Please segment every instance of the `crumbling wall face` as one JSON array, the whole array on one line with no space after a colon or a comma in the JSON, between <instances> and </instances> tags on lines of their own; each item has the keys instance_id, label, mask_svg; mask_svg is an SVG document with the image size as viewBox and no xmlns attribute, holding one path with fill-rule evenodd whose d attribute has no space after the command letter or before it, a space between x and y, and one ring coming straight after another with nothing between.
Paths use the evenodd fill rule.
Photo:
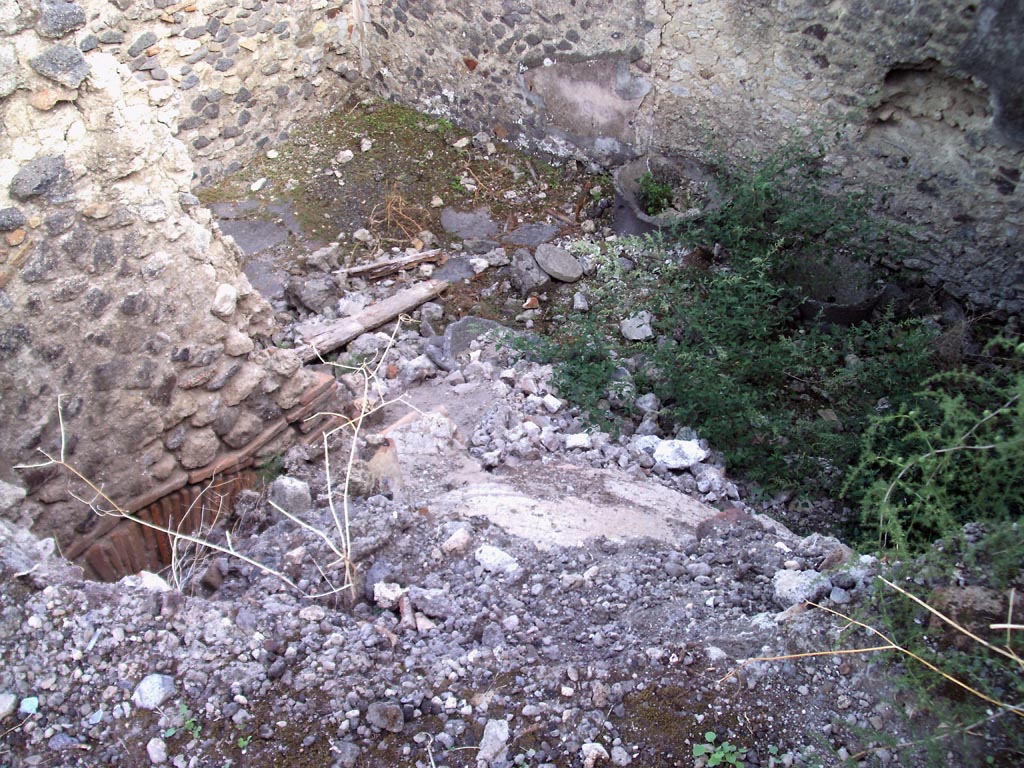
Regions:
<instances>
[{"instance_id":1,"label":"crumbling wall face","mask_svg":"<svg viewBox=\"0 0 1024 768\"><path fill-rule=\"evenodd\" d=\"M295 121L333 109L360 80L363 65L348 17L339 3L277 0L196 0L187 3L167 0L0 0L0 31L9 38L0 42L0 95L28 86L37 91L36 106L71 99L83 62L96 53L109 54L125 65L148 91L150 108L186 146L195 162L198 181L205 183L235 169L260 149L280 140ZM49 90L39 95L40 87L27 85L26 71L44 75ZM42 53L45 59L33 67L27 59ZM17 34L30 29L35 36Z\"/></svg>"},{"instance_id":2,"label":"crumbling wall face","mask_svg":"<svg viewBox=\"0 0 1024 768\"><path fill-rule=\"evenodd\" d=\"M976 308L1019 315L1024 309L1024 269L1020 255L1023 198L1018 188L1024 156L1024 7L1015 0L913 2L909 0L631 0L615 3L581 0L404 2L369 2L373 25L370 35L378 90L473 127L492 130L531 148L610 163L643 151L700 152L712 141L734 153L770 150L794 136L824 130L842 139L829 160L855 181L891 187L892 213L921 225L926 254L910 266Z\"/></svg>"},{"instance_id":3,"label":"crumbling wall face","mask_svg":"<svg viewBox=\"0 0 1024 768\"><path fill-rule=\"evenodd\" d=\"M651 87L646 73L644 30L651 27L643 0L609 3L604 0L537 0L530 2L439 0L382 2L369 0L371 59L378 72L374 82L380 92L435 114L446 115L461 124L490 131L530 149L613 162L629 156L640 139L633 118Z\"/></svg>"},{"instance_id":4,"label":"crumbling wall face","mask_svg":"<svg viewBox=\"0 0 1024 768\"><path fill-rule=\"evenodd\" d=\"M849 0L789 2L781 5L735 0L697 4L668 0L660 47L651 52L658 84L656 104L651 104L652 146L697 149L708 132L730 147L769 147L784 140L789 132L836 131L842 139L830 160L852 179L890 189L890 210L900 218L922 225L923 258L906 264L968 304L1019 315L1024 309L1024 265L1020 255L1024 198L1016 188L1024 158L1020 137L1024 119L1015 110L1024 81L1024 35L1011 36L1013 24L1024 25L1024 6L1015 2L968 3L950 0L922 3L909 0ZM1000 51L1000 67L990 67L993 52Z\"/></svg>"},{"instance_id":5,"label":"crumbling wall face","mask_svg":"<svg viewBox=\"0 0 1024 768\"><path fill-rule=\"evenodd\" d=\"M39 447L56 455L60 448L57 402L61 395L66 457L121 505L139 507L173 490L253 461L255 453L276 451L293 439L299 411L326 391L317 375L303 368L294 352L265 347L273 312L242 275L235 245L222 240L192 192L196 166L190 153L216 156L219 163L242 157L303 106L301 96L268 101L255 86L244 100L243 65L259 81L259 50L245 57L241 32L233 67L211 58L183 72L177 45L213 34L223 26L207 23L201 36L188 33L199 13L210 19L256 14L271 3L197 2L181 21L165 22L150 2L0 2L0 298L0 478L28 486L31 503L23 508L42 535L96 522L69 498L65 477L52 470L13 470L15 463L37 461ZM217 88L225 95L219 117L211 110L195 128L182 128L183 92L195 93L211 105L221 104L208 93ZM226 136L231 110L249 111L258 126L232 138ZM300 55L287 65L293 81L306 64ZM195 131L217 139L198 149ZM285 55L268 44L269 63ZM308 47L324 53L324 42L313 42ZM184 79L194 75L199 81L186 89ZM276 4L278 14L287 14L287 4Z\"/></svg>"}]
</instances>

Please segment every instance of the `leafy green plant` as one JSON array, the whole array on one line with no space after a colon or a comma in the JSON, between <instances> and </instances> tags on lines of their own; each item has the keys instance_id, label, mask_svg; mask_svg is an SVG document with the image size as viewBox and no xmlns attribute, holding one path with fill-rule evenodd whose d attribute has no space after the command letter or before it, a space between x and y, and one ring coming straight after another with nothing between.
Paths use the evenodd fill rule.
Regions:
<instances>
[{"instance_id":1,"label":"leafy green plant","mask_svg":"<svg viewBox=\"0 0 1024 768\"><path fill-rule=\"evenodd\" d=\"M238 748L244 751L248 747L252 740L252 735L247 735L239 736L236 742Z\"/></svg>"},{"instance_id":2,"label":"leafy green plant","mask_svg":"<svg viewBox=\"0 0 1024 768\"><path fill-rule=\"evenodd\" d=\"M638 198L644 212L649 215L657 215L671 207L673 191L671 185L657 179L651 171L647 171L638 179L639 189Z\"/></svg>"},{"instance_id":3,"label":"leafy green plant","mask_svg":"<svg viewBox=\"0 0 1024 768\"><path fill-rule=\"evenodd\" d=\"M838 492L844 473L858 459L861 434L878 407L896 408L933 371L928 326L884 311L872 321L846 327L799 321L798 310L806 299L802 288L789 279L795 267L838 250L863 259L892 251L888 245L902 236L863 214L867 197L833 191L819 165L816 149L786 148L760 161L736 167L720 162L718 172L726 203L700 221L691 222L672 235L617 242L592 259L598 267L588 286L593 309L586 315L572 313L557 334L537 344L537 354L555 365L554 381L561 394L577 404L602 428L630 416L630 393L654 392L662 402L666 431L690 425L725 455L731 471L772 491L784 488L818 496ZM618 330L623 305L653 314L654 340L627 342ZM691 265L688 250L724 246L726 265L709 268Z\"/></svg>"},{"instance_id":4,"label":"leafy green plant","mask_svg":"<svg viewBox=\"0 0 1024 768\"><path fill-rule=\"evenodd\" d=\"M189 734L194 741L200 738L202 727L188 708L184 703L179 703L179 714L183 722L180 729ZM172 726L165 729L163 733L163 738L170 738L178 732L179 728Z\"/></svg>"},{"instance_id":5,"label":"leafy green plant","mask_svg":"<svg viewBox=\"0 0 1024 768\"><path fill-rule=\"evenodd\" d=\"M692 756L697 757L706 757L708 766L728 765L742 768L746 765L743 760L748 750L744 748L739 748L727 741L717 743L718 735L711 730L704 733L704 743L695 744L692 748Z\"/></svg>"},{"instance_id":6,"label":"leafy green plant","mask_svg":"<svg viewBox=\"0 0 1024 768\"><path fill-rule=\"evenodd\" d=\"M278 452L265 458L257 465L256 470L258 476L260 480L264 485L268 485L284 472L284 453Z\"/></svg>"},{"instance_id":7,"label":"leafy green plant","mask_svg":"<svg viewBox=\"0 0 1024 768\"><path fill-rule=\"evenodd\" d=\"M892 414L876 417L865 434L860 458L844 486L845 494L859 503L864 511L863 528L877 532L877 545L886 550L915 554L928 550L936 539L954 540L964 524L977 520L1000 527L1024 516L1024 491L1020 469L1024 464L1024 373L990 367L987 374L962 369L929 377L918 391ZM1024 360L1024 343L1014 349L1017 360Z\"/></svg>"}]
</instances>

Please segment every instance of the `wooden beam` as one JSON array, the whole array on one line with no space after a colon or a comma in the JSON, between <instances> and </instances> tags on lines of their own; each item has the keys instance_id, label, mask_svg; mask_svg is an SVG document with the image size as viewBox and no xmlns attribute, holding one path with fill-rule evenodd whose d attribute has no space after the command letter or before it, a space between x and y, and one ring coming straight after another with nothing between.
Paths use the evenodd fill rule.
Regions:
<instances>
[{"instance_id":1,"label":"wooden beam","mask_svg":"<svg viewBox=\"0 0 1024 768\"><path fill-rule=\"evenodd\" d=\"M410 254L395 258L338 270L338 272L348 276L365 276L371 279L378 279L402 270L424 263L441 261L447 258L447 254L438 249Z\"/></svg>"},{"instance_id":2,"label":"wooden beam","mask_svg":"<svg viewBox=\"0 0 1024 768\"><path fill-rule=\"evenodd\" d=\"M418 283L364 309L356 316L341 319L325 325L298 329L303 344L295 349L304 362L310 362L322 355L344 346L359 336L382 325L415 308L443 292L450 284L446 281L433 279Z\"/></svg>"}]
</instances>

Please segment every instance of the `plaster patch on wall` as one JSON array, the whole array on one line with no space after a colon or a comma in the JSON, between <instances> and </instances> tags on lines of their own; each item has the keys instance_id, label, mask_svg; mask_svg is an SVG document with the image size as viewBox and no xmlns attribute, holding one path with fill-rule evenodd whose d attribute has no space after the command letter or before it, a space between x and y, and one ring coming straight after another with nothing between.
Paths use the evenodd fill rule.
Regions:
<instances>
[{"instance_id":1,"label":"plaster patch on wall","mask_svg":"<svg viewBox=\"0 0 1024 768\"><path fill-rule=\"evenodd\" d=\"M528 97L542 114L547 132L585 149L596 152L610 160L623 157L636 142L635 116L651 88L650 81L639 72L634 72L625 58L609 57L590 61L554 64L530 70L523 77Z\"/></svg>"}]
</instances>

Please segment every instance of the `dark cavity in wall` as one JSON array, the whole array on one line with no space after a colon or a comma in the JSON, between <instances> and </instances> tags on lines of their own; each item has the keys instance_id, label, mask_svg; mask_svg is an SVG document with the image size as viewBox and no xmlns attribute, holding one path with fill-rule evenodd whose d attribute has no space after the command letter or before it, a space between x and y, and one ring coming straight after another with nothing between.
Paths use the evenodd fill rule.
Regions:
<instances>
[{"instance_id":1,"label":"dark cavity in wall","mask_svg":"<svg viewBox=\"0 0 1024 768\"><path fill-rule=\"evenodd\" d=\"M1024 147L1024 2L1020 0L991 0L982 4L977 13L974 29L959 53L957 64L964 71L984 82L991 92L995 129L1000 138L1012 146Z\"/></svg>"}]
</instances>

